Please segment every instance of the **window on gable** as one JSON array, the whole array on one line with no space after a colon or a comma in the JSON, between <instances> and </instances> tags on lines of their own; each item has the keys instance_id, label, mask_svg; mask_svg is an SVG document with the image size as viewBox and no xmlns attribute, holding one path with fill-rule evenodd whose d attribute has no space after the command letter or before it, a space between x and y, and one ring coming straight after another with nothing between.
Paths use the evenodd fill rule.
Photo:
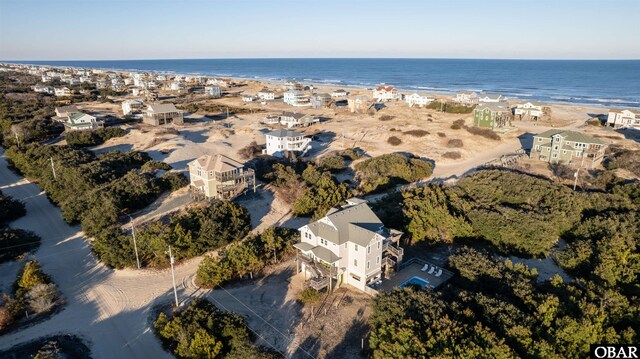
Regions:
<instances>
[{"instance_id":1,"label":"window on gable","mask_svg":"<svg viewBox=\"0 0 640 359\"><path fill-rule=\"evenodd\" d=\"M354 266L356 266L357 268L358 264L357 259L354 259Z\"/></svg>"},{"instance_id":2,"label":"window on gable","mask_svg":"<svg viewBox=\"0 0 640 359\"><path fill-rule=\"evenodd\" d=\"M358 245L356 244L354 244L355 251L358 251Z\"/></svg>"}]
</instances>

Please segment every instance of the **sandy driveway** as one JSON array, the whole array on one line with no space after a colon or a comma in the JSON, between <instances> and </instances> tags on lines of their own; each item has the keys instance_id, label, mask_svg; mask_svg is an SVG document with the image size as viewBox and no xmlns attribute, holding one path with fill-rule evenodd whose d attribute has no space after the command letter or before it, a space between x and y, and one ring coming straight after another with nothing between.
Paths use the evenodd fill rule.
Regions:
<instances>
[{"instance_id":1,"label":"sandy driveway","mask_svg":"<svg viewBox=\"0 0 640 359\"><path fill-rule=\"evenodd\" d=\"M13 227L32 230L42 237L42 245L34 256L42 263L44 271L52 276L68 302L63 311L44 322L0 337L0 351L16 344L54 333L72 333L89 340L94 358L172 358L163 350L150 329L150 310L156 302L170 302L173 297L170 272L145 270L113 270L99 263L91 253L89 246L78 226L69 226L62 220L59 209L51 204L38 186L27 181L9 170L4 155L0 151L0 188L5 194L24 201L27 207L27 216L11 223ZM295 326L296 316L295 305L288 292L288 272L266 278L255 285L239 286L228 290L203 291L195 287L192 281L201 258L197 257L175 267L180 300L207 295L222 307L247 315L251 325L265 338L263 343L273 345L280 350L286 349L289 341L281 335ZM268 208L271 195L267 191L261 205L256 205L252 212L259 219L272 219L276 222L282 222L288 215ZM0 284L6 289L14 279L18 267L14 262L0 265ZM263 211L261 215L257 216L256 209Z\"/></svg>"}]
</instances>

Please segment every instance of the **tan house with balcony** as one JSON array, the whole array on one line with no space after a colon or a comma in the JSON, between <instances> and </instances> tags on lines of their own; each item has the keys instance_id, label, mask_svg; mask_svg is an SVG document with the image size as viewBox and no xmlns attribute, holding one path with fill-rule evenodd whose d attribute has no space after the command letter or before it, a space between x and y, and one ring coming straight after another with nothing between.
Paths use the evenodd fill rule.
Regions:
<instances>
[{"instance_id":1,"label":"tan house with balcony","mask_svg":"<svg viewBox=\"0 0 640 359\"><path fill-rule=\"evenodd\" d=\"M253 169L247 168L244 164L239 162L224 155L217 154L213 156L207 155L198 158L188 164L190 177L190 186L195 195L211 198L226 200L232 200L240 195L248 189L255 191L255 173Z\"/></svg>"},{"instance_id":2,"label":"tan house with balcony","mask_svg":"<svg viewBox=\"0 0 640 359\"><path fill-rule=\"evenodd\" d=\"M357 198L347 199L347 205L330 209L325 217L300 228L301 241L293 246L298 250L297 259L298 272L303 272L307 285L318 290L325 288L333 289L343 284L347 284L366 292L366 287L375 283L396 270L396 265L402 262L404 252L399 243L402 232L386 228L364 200Z\"/></svg>"},{"instance_id":3,"label":"tan house with balcony","mask_svg":"<svg viewBox=\"0 0 640 359\"><path fill-rule=\"evenodd\" d=\"M177 124L184 124L183 111L177 109L174 104L169 103L165 104L151 103L153 104L148 104L146 108L143 113L143 122L151 125L156 126L168 124L172 123Z\"/></svg>"},{"instance_id":4,"label":"tan house with balcony","mask_svg":"<svg viewBox=\"0 0 640 359\"><path fill-rule=\"evenodd\" d=\"M530 154L530 158L552 163L561 163L582 168L593 168L602 162L607 146L607 144L600 140L575 131L554 130L550 130L534 136L532 148Z\"/></svg>"}]
</instances>

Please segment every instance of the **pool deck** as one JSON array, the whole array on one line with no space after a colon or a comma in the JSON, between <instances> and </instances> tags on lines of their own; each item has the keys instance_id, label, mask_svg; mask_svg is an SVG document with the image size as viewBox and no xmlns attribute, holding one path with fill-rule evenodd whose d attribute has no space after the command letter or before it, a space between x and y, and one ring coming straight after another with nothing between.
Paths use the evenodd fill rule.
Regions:
<instances>
[{"instance_id":1,"label":"pool deck","mask_svg":"<svg viewBox=\"0 0 640 359\"><path fill-rule=\"evenodd\" d=\"M429 285L433 285L436 289L450 279L454 274L444 268L440 277L421 271L425 264L429 264L430 266L434 266L432 263L421 260L409 263L396 273L389 279L383 281L378 290L381 291L390 291L400 286L402 283L415 276L420 278L429 282Z\"/></svg>"}]
</instances>

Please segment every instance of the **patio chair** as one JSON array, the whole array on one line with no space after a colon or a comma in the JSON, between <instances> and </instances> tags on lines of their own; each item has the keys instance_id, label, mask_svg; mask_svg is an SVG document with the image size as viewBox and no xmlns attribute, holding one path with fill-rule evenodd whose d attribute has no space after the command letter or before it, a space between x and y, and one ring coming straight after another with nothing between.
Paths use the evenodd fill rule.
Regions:
<instances>
[{"instance_id":1,"label":"patio chair","mask_svg":"<svg viewBox=\"0 0 640 359\"><path fill-rule=\"evenodd\" d=\"M434 265L428 272L428 274L433 274L434 270L435 272L436 267Z\"/></svg>"},{"instance_id":2,"label":"patio chair","mask_svg":"<svg viewBox=\"0 0 640 359\"><path fill-rule=\"evenodd\" d=\"M428 270L429 266L428 264L425 264L423 268L421 270L422 272L426 272Z\"/></svg>"},{"instance_id":3,"label":"patio chair","mask_svg":"<svg viewBox=\"0 0 640 359\"><path fill-rule=\"evenodd\" d=\"M439 269L437 273L435 275L436 277L440 277L442 273L442 269Z\"/></svg>"}]
</instances>

